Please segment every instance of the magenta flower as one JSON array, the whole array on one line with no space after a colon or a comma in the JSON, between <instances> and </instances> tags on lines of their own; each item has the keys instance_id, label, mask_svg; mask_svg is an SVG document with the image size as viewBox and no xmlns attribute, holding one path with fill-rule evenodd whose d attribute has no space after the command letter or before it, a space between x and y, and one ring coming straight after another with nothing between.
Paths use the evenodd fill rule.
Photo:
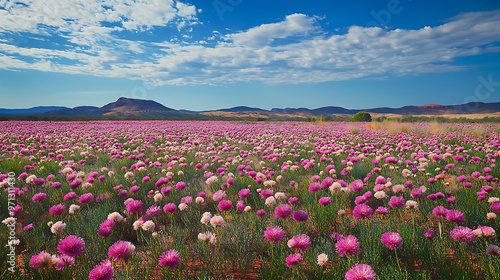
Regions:
<instances>
[{"instance_id":1,"label":"magenta flower","mask_svg":"<svg viewBox=\"0 0 500 280\"><path fill-rule=\"evenodd\" d=\"M89 280L108 280L112 278L114 276L113 271L113 266L112 266L110 261L109 260L105 260L99 265L97 265L90 271L89 276Z\"/></svg>"},{"instance_id":2,"label":"magenta flower","mask_svg":"<svg viewBox=\"0 0 500 280\"><path fill-rule=\"evenodd\" d=\"M85 193L87 194L82 194L79 198L79 202L83 204L83 203L87 203L93 201L94 199L92 193Z\"/></svg>"},{"instance_id":3,"label":"magenta flower","mask_svg":"<svg viewBox=\"0 0 500 280\"><path fill-rule=\"evenodd\" d=\"M364 190L363 189L363 181L360 179L356 180L351 184L351 190L356 192Z\"/></svg>"},{"instance_id":4,"label":"magenta flower","mask_svg":"<svg viewBox=\"0 0 500 280\"><path fill-rule=\"evenodd\" d=\"M57 246L58 250L61 254L64 254L72 257L81 255L83 250L85 246L85 242L82 238L75 236L71 235L60 241L59 245Z\"/></svg>"},{"instance_id":5,"label":"magenta flower","mask_svg":"<svg viewBox=\"0 0 500 280\"><path fill-rule=\"evenodd\" d=\"M72 192L68 193L64 196L64 200L69 200L73 199L77 196L75 192Z\"/></svg>"},{"instance_id":6,"label":"magenta flower","mask_svg":"<svg viewBox=\"0 0 500 280\"><path fill-rule=\"evenodd\" d=\"M294 204L298 202L298 198L296 197L293 197L289 198L289 203L293 205Z\"/></svg>"},{"instance_id":7,"label":"magenta flower","mask_svg":"<svg viewBox=\"0 0 500 280\"><path fill-rule=\"evenodd\" d=\"M34 180L34 184L38 186L42 185L45 181L43 178L38 178Z\"/></svg>"},{"instance_id":8,"label":"magenta flower","mask_svg":"<svg viewBox=\"0 0 500 280\"><path fill-rule=\"evenodd\" d=\"M462 243L470 243L475 241L476 240L476 236L474 234L473 230L467 227L457 226L459 227L455 227L450 233L450 236L456 240Z\"/></svg>"},{"instance_id":9,"label":"magenta flower","mask_svg":"<svg viewBox=\"0 0 500 280\"><path fill-rule=\"evenodd\" d=\"M387 208L382 206L380 206L374 211L378 214L386 215L390 213L389 212Z\"/></svg>"},{"instance_id":10,"label":"magenta flower","mask_svg":"<svg viewBox=\"0 0 500 280\"><path fill-rule=\"evenodd\" d=\"M300 210L299 210L293 213L293 220L300 222L305 221L308 219L308 213L304 211Z\"/></svg>"},{"instance_id":11,"label":"magenta flower","mask_svg":"<svg viewBox=\"0 0 500 280\"><path fill-rule=\"evenodd\" d=\"M280 204L279 206L275 208L275 217L278 218L286 219L288 216L292 214L292 208L290 205L286 204Z\"/></svg>"},{"instance_id":12,"label":"magenta flower","mask_svg":"<svg viewBox=\"0 0 500 280\"><path fill-rule=\"evenodd\" d=\"M452 222L460 223L464 222L465 218L464 214L461 212L457 210L448 210L446 214L446 219Z\"/></svg>"},{"instance_id":13,"label":"magenta flower","mask_svg":"<svg viewBox=\"0 0 500 280\"><path fill-rule=\"evenodd\" d=\"M329 197L323 197L319 199L319 203L325 206L330 204L331 202L331 198Z\"/></svg>"},{"instance_id":14,"label":"magenta flower","mask_svg":"<svg viewBox=\"0 0 500 280\"><path fill-rule=\"evenodd\" d=\"M496 202L492 204L490 205L492 206L490 206L493 212L494 211L496 213L500 213L500 202Z\"/></svg>"},{"instance_id":15,"label":"magenta flower","mask_svg":"<svg viewBox=\"0 0 500 280\"><path fill-rule=\"evenodd\" d=\"M231 201L229 200L221 200L218 205L218 209L221 211L229 211L233 206Z\"/></svg>"},{"instance_id":16,"label":"magenta flower","mask_svg":"<svg viewBox=\"0 0 500 280\"><path fill-rule=\"evenodd\" d=\"M244 198L249 197L250 193L250 189L243 189L238 192L240 198Z\"/></svg>"},{"instance_id":17,"label":"magenta flower","mask_svg":"<svg viewBox=\"0 0 500 280\"><path fill-rule=\"evenodd\" d=\"M244 202L244 201L241 200L237 202L236 208L238 211L242 211L242 212L244 211L246 206Z\"/></svg>"},{"instance_id":18,"label":"magenta flower","mask_svg":"<svg viewBox=\"0 0 500 280\"><path fill-rule=\"evenodd\" d=\"M376 279L376 275L374 271L372 270L371 266L364 264L355 264L350 270L346 272L345 276L345 280L374 280Z\"/></svg>"},{"instance_id":19,"label":"magenta flower","mask_svg":"<svg viewBox=\"0 0 500 280\"><path fill-rule=\"evenodd\" d=\"M381 242L384 243L386 247L392 250L393 250L402 246L403 241L402 238L399 233L393 232L387 232L381 235Z\"/></svg>"},{"instance_id":20,"label":"magenta flower","mask_svg":"<svg viewBox=\"0 0 500 280\"><path fill-rule=\"evenodd\" d=\"M434 208L432 212L434 216L439 217L446 217L448 210L442 206L438 206Z\"/></svg>"},{"instance_id":21,"label":"magenta flower","mask_svg":"<svg viewBox=\"0 0 500 280\"><path fill-rule=\"evenodd\" d=\"M405 205L405 201L403 197L400 197L392 196L388 204L393 208L399 208Z\"/></svg>"},{"instance_id":22,"label":"magenta flower","mask_svg":"<svg viewBox=\"0 0 500 280\"><path fill-rule=\"evenodd\" d=\"M352 235L349 235L349 236L341 238L340 239L335 245L337 253L341 256L343 257L347 255L350 256L360 253L361 251L359 248L360 243L359 243L357 238Z\"/></svg>"},{"instance_id":23,"label":"magenta flower","mask_svg":"<svg viewBox=\"0 0 500 280\"><path fill-rule=\"evenodd\" d=\"M25 231L29 231L33 229L34 227L35 226L31 223L32 224L29 224L22 229Z\"/></svg>"},{"instance_id":24,"label":"magenta flower","mask_svg":"<svg viewBox=\"0 0 500 280\"><path fill-rule=\"evenodd\" d=\"M50 208L49 211L50 215L54 215L57 216L62 214L63 212L64 214L65 209L64 205L60 204L59 205L55 205Z\"/></svg>"},{"instance_id":25,"label":"magenta flower","mask_svg":"<svg viewBox=\"0 0 500 280\"><path fill-rule=\"evenodd\" d=\"M287 267L292 267L299 264L303 262L303 258L300 253L295 253L297 254L291 254L285 259L285 263Z\"/></svg>"},{"instance_id":26,"label":"magenta flower","mask_svg":"<svg viewBox=\"0 0 500 280\"><path fill-rule=\"evenodd\" d=\"M56 270L62 270L66 268L71 267L74 265L75 261L73 257L71 256L65 255L63 255L59 257L59 261L56 265Z\"/></svg>"},{"instance_id":27,"label":"magenta flower","mask_svg":"<svg viewBox=\"0 0 500 280\"><path fill-rule=\"evenodd\" d=\"M321 185L317 183L311 183L309 186L309 191L311 192L315 192L320 190L321 189Z\"/></svg>"},{"instance_id":28,"label":"magenta flower","mask_svg":"<svg viewBox=\"0 0 500 280\"><path fill-rule=\"evenodd\" d=\"M167 212L174 213L176 210L177 206L173 203L169 203L164 206L163 210L166 214Z\"/></svg>"},{"instance_id":29,"label":"magenta flower","mask_svg":"<svg viewBox=\"0 0 500 280\"><path fill-rule=\"evenodd\" d=\"M53 258L50 254L45 251L43 251L38 254L31 257L30 262L31 267L41 270L50 268L51 267L56 264L57 259Z\"/></svg>"},{"instance_id":30,"label":"magenta flower","mask_svg":"<svg viewBox=\"0 0 500 280\"><path fill-rule=\"evenodd\" d=\"M143 211L142 210L142 205L143 205L142 201L138 200L134 200L132 201L126 205L127 211L131 214L132 214Z\"/></svg>"},{"instance_id":31,"label":"magenta flower","mask_svg":"<svg viewBox=\"0 0 500 280\"><path fill-rule=\"evenodd\" d=\"M77 179L78 180L75 180L69 184L70 189L73 189L71 190L78 188L78 185L79 187L82 183L82 181Z\"/></svg>"},{"instance_id":32,"label":"magenta flower","mask_svg":"<svg viewBox=\"0 0 500 280\"><path fill-rule=\"evenodd\" d=\"M121 260L125 262L129 259L135 250L135 246L130 242L126 241L119 241L110 246L108 253L108 257L118 261L119 260Z\"/></svg>"},{"instance_id":33,"label":"magenta flower","mask_svg":"<svg viewBox=\"0 0 500 280\"><path fill-rule=\"evenodd\" d=\"M255 213L259 216L264 216L265 214L265 210L261 209L259 210Z\"/></svg>"},{"instance_id":34,"label":"magenta flower","mask_svg":"<svg viewBox=\"0 0 500 280\"><path fill-rule=\"evenodd\" d=\"M426 231L424 235L425 237L425 238L429 239L433 239L435 234L436 233L432 230L430 229Z\"/></svg>"},{"instance_id":35,"label":"magenta flower","mask_svg":"<svg viewBox=\"0 0 500 280\"><path fill-rule=\"evenodd\" d=\"M269 242L275 243L277 244L283 240L285 236L285 234L282 228L278 226L274 226L272 227L267 227L266 232L265 230L264 235Z\"/></svg>"},{"instance_id":36,"label":"magenta flower","mask_svg":"<svg viewBox=\"0 0 500 280\"><path fill-rule=\"evenodd\" d=\"M37 194L36 194L32 197L32 201L35 202L39 202L45 199L47 195L44 193L39 193Z\"/></svg>"},{"instance_id":37,"label":"magenta flower","mask_svg":"<svg viewBox=\"0 0 500 280\"><path fill-rule=\"evenodd\" d=\"M263 199L267 199L265 198L269 197L273 195L273 190L271 189L263 189L265 190L261 190L260 194Z\"/></svg>"},{"instance_id":38,"label":"magenta flower","mask_svg":"<svg viewBox=\"0 0 500 280\"><path fill-rule=\"evenodd\" d=\"M310 241L310 237L305 234L300 234L302 235L297 235L293 237L287 242L287 246L290 248L295 248L298 250L302 252L306 251L311 246Z\"/></svg>"},{"instance_id":39,"label":"magenta flower","mask_svg":"<svg viewBox=\"0 0 500 280\"><path fill-rule=\"evenodd\" d=\"M162 256L159 259L159 265L162 266L166 266L170 269L172 270L176 268L179 264L179 260L180 258L178 253L176 250L172 249L167 252L163 252Z\"/></svg>"},{"instance_id":40,"label":"magenta flower","mask_svg":"<svg viewBox=\"0 0 500 280\"><path fill-rule=\"evenodd\" d=\"M106 237L105 238L110 236L111 234L111 232L112 228L110 227L103 227L101 226L98 231L97 234L102 237Z\"/></svg>"},{"instance_id":41,"label":"magenta flower","mask_svg":"<svg viewBox=\"0 0 500 280\"><path fill-rule=\"evenodd\" d=\"M330 177L326 177L321 183L321 188L327 188L331 186L334 182L332 178Z\"/></svg>"},{"instance_id":42,"label":"magenta flower","mask_svg":"<svg viewBox=\"0 0 500 280\"><path fill-rule=\"evenodd\" d=\"M146 214L150 216L154 216L159 215L161 214L161 210L162 210L159 206L153 205L147 209Z\"/></svg>"},{"instance_id":43,"label":"magenta flower","mask_svg":"<svg viewBox=\"0 0 500 280\"><path fill-rule=\"evenodd\" d=\"M356 206L355 206L352 212L355 219L363 219L368 218L372 216L372 211L373 211L371 207L365 204L360 204Z\"/></svg>"},{"instance_id":44,"label":"magenta flower","mask_svg":"<svg viewBox=\"0 0 500 280\"><path fill-rule=\"evenodd\" d=\"M176 184L176 188L178 189L182 189L181 190L185 188L186 187L186 183L184 182L179 182Z\"/></svg>"}]
</instances>

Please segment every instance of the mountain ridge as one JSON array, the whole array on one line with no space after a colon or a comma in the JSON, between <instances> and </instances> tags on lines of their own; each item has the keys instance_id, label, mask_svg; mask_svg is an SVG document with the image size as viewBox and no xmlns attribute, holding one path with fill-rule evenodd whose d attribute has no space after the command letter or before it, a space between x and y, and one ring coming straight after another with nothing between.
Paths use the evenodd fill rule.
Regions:
<instances>
[{"instance_id":1,"label":"mountain ridge","mask_svg":"<svg viewBox=\"0 0 500 280\"><path fill-rule=\"evenodd\" d=\"M167 107L160 103L153 100L136 99L124 97L121 97L114 102L109 103L101 107L89 106L78 106L73 108L69 108L61 106L41 106L25 109L4 109L0 108L0 115L26 115L30 114L44 116L63 116L74 117L78 116L93 117L181 117L201 115L204 116L218 116L227 117L250 116L277 117L300 117L330 115L351 115L361 111L372 113L385 114L412 115L474 114L475 113L495 113L500 112L500 102L494 103L472 102L464 104L454 105L445 105L431 104L419 106L410 105L397 108L381 107L366 109L348 109L337 106L326 106L313 109L305 108L273 108L270 110L246 106L239 106L213 110L201 111L179 110ZM48 110L52 108L57 108L54 110Z\"/></svg>"}]
</instances>

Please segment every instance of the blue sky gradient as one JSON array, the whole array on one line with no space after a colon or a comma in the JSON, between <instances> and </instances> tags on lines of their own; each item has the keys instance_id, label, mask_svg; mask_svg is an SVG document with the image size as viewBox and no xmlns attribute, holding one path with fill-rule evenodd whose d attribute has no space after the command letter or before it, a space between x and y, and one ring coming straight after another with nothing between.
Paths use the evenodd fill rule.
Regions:
<instances>
[{"instance_id":1,"label":"blue sky gradient","mask_svg":"<svg viewBox=\"0 0 500 280\"><path fill-rule=\"evenodd\" d=\"M287 1L233 0L197 1L149 0L85 1L82 7L77 0L34 0L30 1L0 1L0 108L25 108L43 105L52 105L73 107L85 105L102 106L122 96L154 100L174 109L207 110L232 107L242 105L267 109L273 108L339 106L352 109L434 104L451 105L475 101L500 103L500 1L418 1L414 0L362 1L291 0Z\"/></svg>"}]
</instances>

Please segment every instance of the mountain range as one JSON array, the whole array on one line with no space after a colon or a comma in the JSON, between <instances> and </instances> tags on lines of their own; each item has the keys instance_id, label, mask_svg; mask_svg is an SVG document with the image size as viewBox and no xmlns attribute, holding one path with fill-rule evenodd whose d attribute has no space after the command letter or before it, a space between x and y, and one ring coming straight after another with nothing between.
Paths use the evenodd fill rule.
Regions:
<instances>
[{"instance_id":1,"label":"mountain range","mask_svg":"<svg viewBox=\"0 0 500 280\"><path fill-rule=\"evenodd\" d=\"M432 104L423 106L406 106L398 108L390 108L386 107L366 109L348 109L340 107L330 106L322 107L314 109L302 108L274 108L270 110L241 106L224 109L205 111L198 111L178 110L167 107L153 100L146 100L121 97L116 101L100 107L88 106L81 106L72 108L57 106L40 106L27 109L4 109L0 108L0 115L28 115L51 116L59 116L74 117L78 116L89 117L109 117L113 118L134 117L180 117L197 116L242 117L263 117L267 118L278 117L299 117L337 115L351 115L361 111L365 111L371 113L386 114L409 115L426 115L495 113L500 112L500 102L494 103L471 102L466 104L445 106Z\"/></svg>"}]
</instances>

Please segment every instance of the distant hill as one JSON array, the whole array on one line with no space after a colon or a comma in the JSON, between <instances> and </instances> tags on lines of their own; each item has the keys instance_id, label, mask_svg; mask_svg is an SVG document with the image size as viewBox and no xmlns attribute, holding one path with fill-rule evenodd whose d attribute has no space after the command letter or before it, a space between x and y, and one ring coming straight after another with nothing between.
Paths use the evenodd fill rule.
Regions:
<instances>
[{"instance_id":1,"label":"distant hill","mask_svg":"<svg viewBox=\"0 0 500 280\"><path fill-rule=\"evenodd\" d=\"M496 103L490 103L474 102L458 105L440 105L432 104L421 106L406 106L398 108L393 108L385 107L366 109L348 109L341 107L331 106L327 106L314 109L302 108L273 108L269 110L244 106L240 106L223 109L202 111L177 110L165 106L157 102L150 100L144 100L121 97L116 101L105 105L101 107L87 106L81 106L73 108L50 106L43 106L26 109L0 109L0 115L28 115L51 116L80 117L98 117L124 118L145 117L178 117L197 116L214 117L237 118L246 117L269 118L302 118L314 116L321 116L334 115L347 117L361 111L377 114L412 115L478 114L487 114L500 113L500 102Z\"/></svg>"},{"instance_id":2,"label":"distant hill","mask_svg":"<svg viewBox=\"0 0 500 280\"><path fill-rule=\"evenodd\" d=\"M58 106L39 106L35 107L26 109L10 109L0 108L0 115L31 115L48 112L49 111L65 109L69 109L68 107Z\"/></svg>"},{"instance_id":3,"label":"distant hill","mask_svg":"<svg viewBox=\"0 0 500 280\"><path fill-rule=\"evenodd\" d=\"M174 117L187 116L191 115L190 113L179 111L165 106L157 102L150 100L144 100L121 97L116 101L100 107L85 106L77 107L70 109L55 110L53 111L45 112L38 115L51 116L74 116L97 117L115 117L119 118L124 117Z\"/></svg>"}]
</instances>

